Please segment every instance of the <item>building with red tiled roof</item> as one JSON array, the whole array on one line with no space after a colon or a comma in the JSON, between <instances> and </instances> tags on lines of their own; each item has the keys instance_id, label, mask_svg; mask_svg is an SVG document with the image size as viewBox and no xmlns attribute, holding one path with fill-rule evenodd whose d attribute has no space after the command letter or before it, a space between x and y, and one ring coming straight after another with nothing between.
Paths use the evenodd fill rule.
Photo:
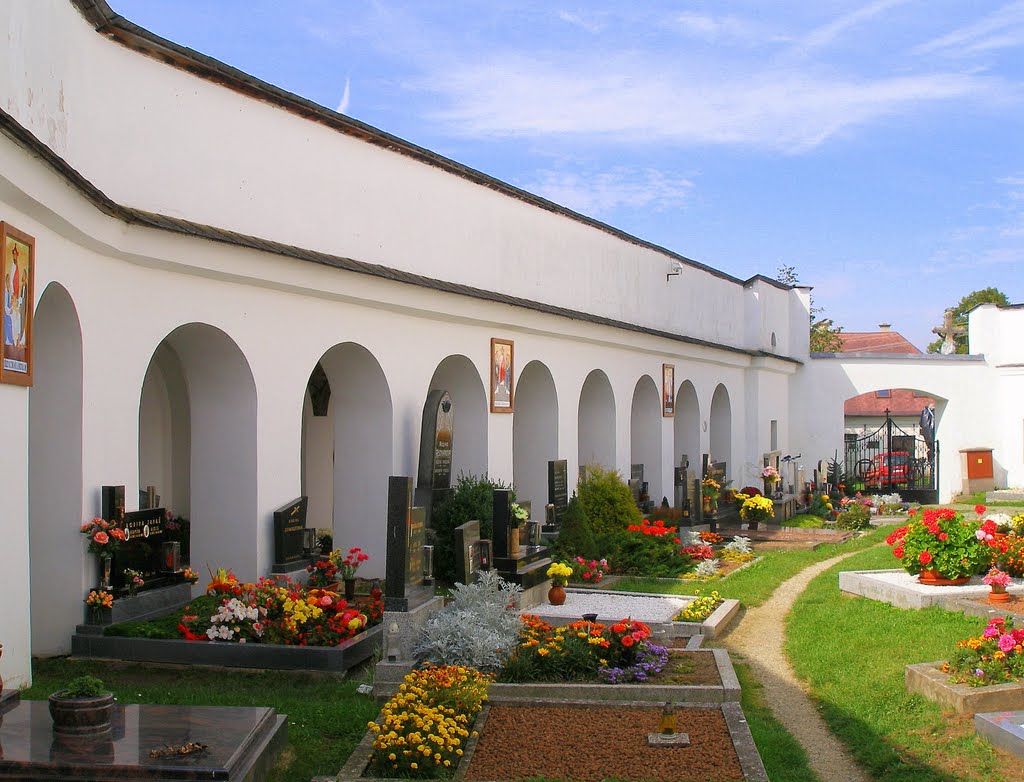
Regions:
<instances>
[{"instance_id":1,"label":"building with red tiled roof","mask_svg":"<svg viewBox=\"0 0 1024 782\"><path fill-rule=\"evenodd\" d=\"M880 324L878 332L844 332L839 334L842 344L841 353L882 353L905 354L921 354L922 352L898 332L891 331L891 324Z\"/></svg>"},{"instance_id":2,"label":"building with red tiled roof","mask_svg":"<svg viewBox=\"0 0 1024 782\"><path fill-rule=\"evenodd\" d=\"M920 414L934 400L918 391L901 388L897 389L879 389L847 399L844 404L845 429L848 439L853 435L864 435L874 431L884 424L887 412L897 426L908 434L918 434ZM856 332L840 334L843 344L841 353L876 353L920 355L921 351L898 332L892 331L890 324L882 323L877 332Z\"/></svg>"}]
</instances>

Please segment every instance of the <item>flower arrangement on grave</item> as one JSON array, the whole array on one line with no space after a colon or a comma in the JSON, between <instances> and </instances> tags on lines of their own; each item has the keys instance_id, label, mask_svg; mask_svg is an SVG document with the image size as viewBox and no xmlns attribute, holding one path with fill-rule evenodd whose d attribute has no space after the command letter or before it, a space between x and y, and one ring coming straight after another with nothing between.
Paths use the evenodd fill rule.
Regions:
<instances>
[{"instance_id":1,"label":"flower arrangement on grave","mask_svg":"<svg viewBox=\"0 0 1024 782\"><path fill-rule=\"evenodd\" d=\"M702 480L701 486L702 498L709 500L713 508L716 506L722 490L722 485L711 476Z\"/></svg>"},{"instance_id":2,"label":"flower arrangement on grave","mask_svg":"<svg viewBox=\"0 0 1024 782\"><path fill-rule=\"evenodd\" d=\"M973 576L992 561L992 549L976 533L981 532L979 523L966 520L961 514L949 508L924 510L920 515L911 511L909 523L897 529L885 539L887 544L893 548L893 553L907 572L916 575L926 569L935 569L943 578L952 579Z\"/></svg>"},{"instance_id":3,"label":"flower arrangement on grave","mask_svg":"<svg viewBox=\"0 0 1024 782\"><path fill-rule=\"evenodd\" d=\"M981 635L959 641L949 661L943 664L942 671L950 675L950 682L979 687L1024 679L1024 628L1015 628L1012 618L995 618L990 620Z\"/></svg>"},{"instance_id":4,"label":"flower arrangement on grave","mask_svg":"<svg viewBox=\"0 0 1024 782\"><path fill-rule=\"evenodd\" d=\"M1000 553L998 557L998 561L1001 568L1013 577L1024 577L1024 536L1015 534L1008 537L1005 542L1005 550Z\"/></svg>"},{"instance_id":5,"label":"flower arrangement on grave","mask_svg":"<svg viewBox=\"0 0 1024 782\"><path fill-rule=\"evenodd\" d=\"M348 553L343 557L340 556L340 550L333 551L331 555L331 560L337 567L341 574L342 580L350 580L355 578L357 570L361 564L370 558L368 554L364 553L360 547L354 547L349 549Z\"/></svg>"},{"instance_id":6,"label":"flower arrangement on grave","mask_svg":"<svg viewBox=\"0 0 1024 782\"><path fill-rule=\"evenodd\" d=\"M573 563L572 568L573 573L572 577L574 581L579 581L587 583L599 583L604 577L609 568L608 559L594 560L587 560L580 556L576 556Z\"/></svg>"},{"instance_id":7,"label":"flower arrangement on grave","mask_svg":"<svg viewBox=\"0 0 1024 782\"><path fill-rule=\"evenodd\" d=\"M316 560L305 568L309 574L308 583L309 588L322 588L337 583L338 568L329 555L327 558Z\"/></svg>"},{"instance_id":8,"label":"flower arrangement on grave","mask_svg":"<svg viewBox=\"0 0 1024 782\"><path fill-rule=\"evenodd\" d=\"M573 574L573 568L567 564L559 562L554 562L549 567L546 574L551 580L552 586L559 587L566 587L568 580Z\"/></svg>"},{"instance_id":9,"label":"flower arrangement on grave","mask_svg":"<svg viewBox=\"0 0 1024 782\"><path fill-rule=\"evenodd\" d=\"M125 539L124 530L115 522L110 522L98 517L83 523L80 527L80 531L88 540L88 551L102 559L111 559L119 546Z\"/></svg>"},{"instance_id":10,"label":"flower arrangement on grave","mask_svg":"<svg viewBox=\"0 0 1024 782\"><path fill-rule=\"evenodd\" d=\"M753 496L745 500L740 510L740 516L742 520L755 523L768 520L774 518L774 506L772 500L764 496Z\"/></svg>"},{"instance_id":11,"label":"flower arrangement on grave","mask_svg":"<svg viewBox=\"0 0 1024 782\"><path fill-rule=\"evenodd\" d=\"M813 493L809 496L807 513L811 515L815 515L827 521L831 520L839 513L835 509L829 494L819 493Z\"/></svg>"},{"instance_id":12,"label":"flower arrangement on grave","mask_svg":"<svg viewBox=\"0 0 1024 782\"><path fill-rule=\"evenodd\" d=\"M717 591L713 591L707 595L698 595L683 609L673 617L673 621L692 622L702 622L708 618L717 608L723 601L721 595Z\"/></svg>"},{"instance_id":13,"label":"flower arrangement on grave","mask_svg":"<svg viewBox=\"0 0 1024 782\"><path fill-rule=\"evenodd\" d=\"M608 547L606 551L617 572L629 575L646 575L656 577L675 577L689 566L689 558L680 556L681 541L677 527L668 525L662 520L641 519L639 524L628 524L625 531L606 540Z\"/></svg>"},{"instance_id":14,"label":"flower arrangement on grave","mask_svg":"<svg viewBox=\"0 0 1024 782\"><path fill-rule=\"evenodd\" d=\"M510 514L516 525L517 525L529 520L529 514L527 510L518 503L514 502L510 504Z\"/></svg>"},{"instance_id":15,"label":"flower arrangement on grave","mask_svg":"<svg viewBox=\"0 0 1024 782\"><path fill-rule=\"evenodd\" d=\"M367 723L375 737L369 761L372 776L411 778L451 777L469 739L477 734L471 730L476 716L486 701L490 678L472 668L461 666L428 667L411 672L406 676L398 691L381 709L381 721Z\"/></svg>"},{"instance_id":16,"label":"flower arrangement on grave","mask_svg":"<svg viewBox=\"0 0 1024 782\"><path fill-rule=\"evenodd\" d=\"M177 628L186 639L238 642L258 642L297 645L334 646L350 638L368 626L368 617L335 593L317 589L308 590L284 577L265 577L253 584L234 584L229 591L216 593L222 599L213 614L205 616L186 610ZM382 604L373 606L376 614L382 614Z\"/></svg>"},{"instance_id":17,"label":"flower arrangement on grave","mask_svg":"<svg viewBox=\"0 0 1024 782\"><path fill-rule=\"evenodd\" d=\"M768 465L762 468L760 472L760 476L762 480L769 484L773 484L782 480L778 470L774 466Z\"/></svg>"},{"instance_id":18,"label":"flower arrangement on grave","mask_svg":"<svg viewBox=\"0 0 1024 782\"><path fill-rule=\"evenodd\" d=\"M105 590L92 590L84 599L84 603L88 607L90 618L98 621L104 609L112 609L114 601L113 595Z\"/></svg>"},{"instance_id":19,"label":"flower arrangement on grave","mask_svg":"<svg viewBox=\"0 0 1024 782\"><path fill-rule=\"evenodd\" d=\"M984 584L990 586L993 593L999 594L1004 593L1011 582L1011 576L997 567L992 567L982 580Z\"/></svg>"},{"instance_id":20,"label":"flower arrangement on grave","mask_svg":"<svg viewBox=\"0 0 1024 782\"><path fill-rule=\"evenodd\" d=\"M751 561L756 558L751 542L749 537L736 535L730 543L726 544L719 553L720 558L727 561L744 563Z\"/></svg>"},{"instance_id":21,"label":"flower arrangement on grave","mask_svg":"<svg viewBox=\"0 0 1024 782\"><path fill-rule=\"evenodd\" d=\"M207 595L236 595L241 593L241 589L237 578L230 569L219 568L216 572L210 571L211 579L206 588Z\"/></svg>"},{"instance_id":22,"label":"flower arrangement on grave","mask_svg":"<svg viewBox=\"0 0 1024 782\"><path fill-rule=\"evenodd\" d=\"M583 621L556 627L532 615L524 614L522 618L519 644L499 675L499 680L513 682L536 681L577 681L598 679L608 683L635 681L641 682L663 669L668 659L667 649L649 643L650 631L648 625L626 618L612 625Z\"/></svg>"},{"instance_id":23,"label":"flower arrangement on grave","mask_svg":"<svg viewBox=\"0 0 1024 782\"><path fill-rule=\"evenodd\" d=\"M709 545L718 545L724 542L724 538L717 533L709 531L704 531L699 533L700 540Z\"/></svg>"},{"instance_id":24,"label":"flower arrangement on grave","mask_svg":"<svg viewBox=\"0 0 1024 782\"><path fill-rule=\"evenodd\" d=\"M190 567L186 567L181 573L184 580L192 584L198 583L199 578L199 573Z\"/></svg>"},{"instance_id":25,"label":"flower arrangement on grave","mask_svg":"<svg viewBox=\"0 0 1024 782\"><path fill-rule=\"evenodd\" d=\"M145 585L145 581L143 575L140 571L126 567L124 574L129 595L133 596L137 593L138 589Z\"/></svg>"}]
</instances>

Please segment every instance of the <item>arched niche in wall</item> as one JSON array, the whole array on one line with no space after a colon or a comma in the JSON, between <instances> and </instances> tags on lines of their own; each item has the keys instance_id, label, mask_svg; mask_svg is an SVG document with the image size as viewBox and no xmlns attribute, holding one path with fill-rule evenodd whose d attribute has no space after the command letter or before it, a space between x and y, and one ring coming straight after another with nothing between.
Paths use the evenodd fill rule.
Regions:
<instances>
[{"instance_id":1,"label":"arched niche in wall","mask_svg":"<svg viewBox=\"0 0 1024 782\"><path fill-rule=\"evenodd\" d=\"M176 328L155 348L140 393L139 463L140 489L153 484L163 506L190 520L190 561L198 566L229 567L244 581L258 577L258 496L256 451L257 399L255 383L248 361L234 340L218 328L204 323L189 323Z\"/></svg>"},{"instance_id":2,"label":"arched niche in wall","mask_svg":"<svg viewBox=\"0 0 1024 782\"><path fill-rule=\"evenodd\" d=\"M386 531L383 514L387 504L388 478L392 471L393 407L389 385L377 359L363 346L353 343L343 343L330 348L313 368L304 393L302 447L302 493L308 496L307 526L331 529L336 548L348 549L357 545L372 556L361 570L360 575L383 577L386 551Z\"/></svg>"},{"instance_id":3,"label":"arched niche in wall","mask_svg":"<svg viewBox=\"0 0 1024 782\"><path fill-rule=\"evenodd\" d=\"M675 398L674 437L674 466L679 468L682 455L688 456L690 473L699 474L701 466L700 433L700 415L699 402L694 386L689 380L685 380L678 387Z\"/></svg>"},{"instance_id":4,"label":"arched niche in wall","mask_svg":"<svg viewBox=\"0 0 1024 782\"><path fill-rule=\"evenodd\" d=\"M45 288L33 317L34 382L29 392L29 526L31 617L31 654L45 656L70 653L70 638L76 624L82 622L82 604L74 597L83 594L84 583L96 581L92 564L87 570L83 544L68 535L82 519L83 367L81 327L74 302L66 289L53 281Z\"/></svg>"},{"instance_id":5,"label":"arched niche in wall","mask_svg":"<svg viewBox=\"0 0 1024 782\"><path fill-rule=\"evenodd\" d=\"M630 456L631 464L644 464L644 479L648 484L650 499L658 505L664 495L662 481L661 431L662 427L662 397L654 380L648 375L644 375L638 381L634 389L631 410L631 443Z\"/></svg>"},{"instance_id":6,"label":"arched niche in wall","mask_svg":"<svg viewBox=\"0 0 1024 782\"><path fill-rule=\"evenodd\" d=\"M450 355L440 362L431 379L428 391L447 390L451 396L454 412L452 471L453 486L458 475L484 475L488 470L488 449L488 401L486 391L477 369L470 359L463 355Z\"/></svg>"},{"instance_id":7,"label":"arched niche in wall","mask_svg":"<svg viewBox=\"0 0 1024 782\"><path fill-rule=\"evenodd\" d=\"M547 461L558 459L558 405L556 389L551 373L545 365L538 361L530 361L520 373L515 389L515 408L513 424L513 479L518 499L532 502L533 519L543 520L543 509L547 501Z\"/></svg>"},{"instance_id":8,"label":"arched niche in wall","mask_svg":"<svg viewBox=\"0 0 1024 782\"><path fill-rule=\"evenodd\" d=\"M727 389L724 384L719 384L716 388L712 398L710 413L709 430L710 455L713 462L725 462L727 466L726 480L734 480L740 473L740 465L734 464L731 451L732 425L732 417L730 397Z\"/></svg>"},{"instance_id":9,"label":"arched niche in wall","mask_svg":"<svg viewBox=\"0 0 1024 782\"><path fill-rule=\"evenodd\" d=\"M615 413L615 400L611 384L606 374L600 368L589 372L581 390L578 411L578 462L579 466L598 465L607 470L614 470L616 466L615 456L616 440Z\"/></svg>"}]
</instances>

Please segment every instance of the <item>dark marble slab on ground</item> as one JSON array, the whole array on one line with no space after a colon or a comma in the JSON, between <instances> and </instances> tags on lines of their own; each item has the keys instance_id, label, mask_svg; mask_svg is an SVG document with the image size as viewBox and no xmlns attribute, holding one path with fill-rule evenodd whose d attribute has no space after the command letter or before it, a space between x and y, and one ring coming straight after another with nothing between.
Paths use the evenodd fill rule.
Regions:
<instances>
[{"instance_id":1,"label":"dark marble slab on ground","mask_svg":"<svg viewBox=\"0 0 1024 782\"><path fill-rule=\"evenodd\" d=\"M0 780L84 780L132 782L159 780L225 780L229 782L255 782L264 778L287 738L287 718L268 708L138 705L115 705L109 736L83 738L55 736L46 701L22 701L0 716ZM193 754L152 758L150 751L194 742L207 745L207 749Z\"/></svg>"}]
</instances>

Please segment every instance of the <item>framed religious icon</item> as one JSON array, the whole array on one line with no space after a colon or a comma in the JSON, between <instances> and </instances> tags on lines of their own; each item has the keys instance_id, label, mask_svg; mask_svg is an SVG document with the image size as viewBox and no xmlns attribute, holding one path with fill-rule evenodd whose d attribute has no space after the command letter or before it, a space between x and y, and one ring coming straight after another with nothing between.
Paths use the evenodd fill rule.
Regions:
<instances>
[{"instance_id":1,"label":"framed religious icon","mask_svg":"<svg viewBox=\"0 0 1024 782\"><path fill-rule=\"evenodd\" d=\"M0 265L0 279L3 285L3 305L2 338L0 342L0 382L26 386L32 386L32 328L34 295L35 239L5 223L0 222L0 247L2 251L2 261Z\"/></svg>"},{"instance_id":2,"label":"framed religious icon","mask_svg":"<svg viewBox=\"0 0 1024 782\"><path fill-rule=\"evenodd\" d=\"M490 356L491 360L490 385L490 412L495 413L514 413L514 343L510 340L492 338Z\"/></svg>"},{"instance_id":3,"label":"framed religious icon","mask_svg":"<svg viewBox=\"0 0 1024 782\"><path fill-rule=\"evenodd\" d=\"M675 391L674 380L674 365L668 364L663 364L662 392L663 404L663 417L674 417L674 412Z\"/></svg>"}]
</instances>

